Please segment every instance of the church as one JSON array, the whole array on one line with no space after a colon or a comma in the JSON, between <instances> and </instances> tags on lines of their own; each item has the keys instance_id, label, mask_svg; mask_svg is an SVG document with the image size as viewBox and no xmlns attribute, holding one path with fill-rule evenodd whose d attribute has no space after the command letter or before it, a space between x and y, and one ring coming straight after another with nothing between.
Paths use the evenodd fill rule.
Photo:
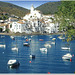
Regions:
<instances>
[{"instance_id":1,"label":"church","mask_svg":"<svg viewBox=\"0 0 75 75\"><path fill-rule=\"evenodd\" d=\"M42 15L41 11L37 10L36 11L33 5L31 7L30 13L24 16L23 19L27 19L25 20L32 19L36 19L36 18L40 19L42 16Z\"/></svg>"}]
</instances>

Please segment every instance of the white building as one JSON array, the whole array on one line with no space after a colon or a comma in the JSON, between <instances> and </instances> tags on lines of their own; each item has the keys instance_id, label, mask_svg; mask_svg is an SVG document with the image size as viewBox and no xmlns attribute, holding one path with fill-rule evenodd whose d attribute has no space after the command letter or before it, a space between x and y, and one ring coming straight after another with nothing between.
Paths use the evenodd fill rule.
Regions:
<instances>
[{"instance_id":1,"label":"white building","mask_svg":"<svg viewBox=\"0 0 75 75\"><path fill-rule=\"evenodd\" d=\"M26 27L26 23L20 22L12 22L10 25L10 31L16 33L17 32L21 33L25 32L26 28L25 25Z\"/></svg>"},{"instance_id":2,"label":"white building","mask_svg":"<svg viewBox=\"0 0 75 75\"><path fill-rule=\"evenodd\" d=\"M54 23L53 21L54 19L54 15L43 15L39 10L35 10L32 4L31 8L30 13L24 16L23 19L24 20L18 21L16 20L18 19L13 20L15 21L11 23L10 26L10 31L12 32L16 32L14 33L18 32L23 33L23 32L28 33L34 32L45 33L43 32L48 33L56 33L60 30L58 30L59 26L58 23ZM9 20L11 21L11 17ZM18 22L15 22L16 21Z\"/></svg>"},{"instance_id":3,"label":"white building","mask_svg":"<svg viewBox=\"0 0 75 75\"><path fill-rule=\"evenodd\" d=\"M31 18L32 19L39 18L39 20L42 16L42 14L39 10L35 10L33 4L31 7L30 14L25 15L23 18L23 19L27 19L27 20Z\"/></svg>"}]
</instances>

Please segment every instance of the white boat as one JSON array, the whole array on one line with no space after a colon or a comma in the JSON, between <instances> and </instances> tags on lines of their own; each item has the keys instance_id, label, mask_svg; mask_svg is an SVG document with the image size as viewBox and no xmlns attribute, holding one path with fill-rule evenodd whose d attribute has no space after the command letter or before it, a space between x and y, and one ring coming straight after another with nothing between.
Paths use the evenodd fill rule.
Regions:
<instances>
[{"instance_id":1,"label":"white boat","mask_svg":"<svg viewBox=\"0 0 75 75\"><path fill-rule=\"evenodd\" d=\"M32 35L31 37L33 37Z\"/></svg>"},{"instance_id":2,"label":"white boat","mask_svg":"<svg viewBox=\"0 0 75 75\"><path fill-rule=\"evenodd\" d=\"M11 38L11 39L15 40L15 37L14 36L10 36Z\"/></svg>"},{"instance_id":3,"label":"white boat","mask_svg":"<svg viewBox=\"0 0 75 75\"><path fill-rule=\"evenodd\" d=\"M13 47L15 48L12 48L12 50L17 50L18 52L18 48L17 47Z\"/></svg>"},{"instance_id":4,"label":"white boat","mask_svg":"<svg viewBox=\"0 0 75 75\"><path fill-rule=\"evenodd\" d=\"M59 36L58 38L63 40L64 39L66 38L64 37Z\"/></svg>"},{"instance_id":5,"label":"white boat","mask_svg":"<svg viewBox=\"0 0 75 75\"><path fill-rule=\"evenodd\" d=\"M5 49L6 45L0 45L0 47L4 47Z\"/></svg>"},{"instance_id":6,"label":"white boat","mask_svg":"<svg viewBox=\"0 0 75 75\"><path fill-rule=\"evenodd\" d=\"M55 42L51 42L51 44L55 44Z\"/></svg>"},{"instance_id":7,"label":"white boat","mask_svg":"<svg viewBox=\"0 0 75 75\"><path fill-rule=\"evenodd\" d=\"M35 58L35 55L31 55L30 53L30 58Z\"/></svg>"},{"instance_id":8,"label":"white boat","mask_svg":"<svg viewBox=\"0 0 75 75\"><path fill-rule=\"evenodd\" d=\"M47 48L40 48L41 51L46 52L47 52Z\"/></svg>"},{"instance_id":9,"label":"white boat","mask_svg":"<svg viewBox=\"0 0 75 75\"><path fill-rule=\"evenodd\" d=\"M9 60L7 64L8 64L8 66L12 68L16 67L20 65L19 61L15 60L17 59L11 59L13 60Z\"/></svg>"},{"instance_id":10,"label":"white boat","mask_svg":"<svg viewBox=\"0 0 75 75\"><path fill-rule=\"evenodd\" d=\"M49 44L44 44L45 47L47 47L51 48L51 45Z\"/></svg>"},{"instance_id":11,"label":"white boat","mask_svg":"<svg viewBox=\"0 0 75 75\"><path fill-rule=\"evenodd\" d=\"M52 36L49 37L52 38Z\"/></svg>"},{"instance_id":12,"label":"white boat","mask_svg":"<svg viewBox=\"0 0 75 75\"><path fill-rule=\"evenodd\" d=\"M69 53L65 54L67 55L62 56L62 59L66 59L67 60L72 58L72 55Z\"/></svg>"},{"instance_id":13,"label":"white boat","mask_svg":"<svg viewBox=\"0 0 75 75\"><path fill-rule=\"evenodd\" d=\"M51 39L54 40L56 40L56 38Z\"/></svg>"},{"instance_id":14,"label":"white boat","mask_svg":"<svg viewBox=\"0 0 75 75\"><path fill-rule=\"evenodd\" d=\"M43 41L43 39L39 39L39 41Z\"/></svg>"},{"instance_id":15,"label":"white boat","mask_svg":"<svg viewBox=\"0 0 75 75\"><path fill-rule=\"evenodd\" d=\"M31 41L31 39L28 40Z\"/></svg>"},{"instance_id":16,"label":"white boat","mask_svg":"<svg viewBox=\"0 0 75 75\"><path fill-rule=\"evenodd\" d=\"M24 46L29 46L29 43L23 43Z\"/></svg>"},{"instance_id":17,"label":"white boat","mask_svg":"<svg viewBox=\"0 0 75 75\"><path fill-rule=\"evenodd\" d=\"M61 49L65 49L68 50L69 49L70 51L70 47L61 47Z\"/></svg>"},{"instance_id":18,"label":"white boat","mask_svg":"<svg viewBox=\"0 0 75 75\"><path fill-rule=\"evenodd\" d=\"M24 38L27 39L26 35Z\"/></svg>"}]
</instances>

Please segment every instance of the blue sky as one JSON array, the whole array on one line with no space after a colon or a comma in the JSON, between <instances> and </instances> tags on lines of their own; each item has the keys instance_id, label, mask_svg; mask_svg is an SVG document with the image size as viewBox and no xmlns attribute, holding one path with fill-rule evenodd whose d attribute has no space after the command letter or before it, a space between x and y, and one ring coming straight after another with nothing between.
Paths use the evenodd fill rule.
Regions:
<instances>
[{"instance_id":1,"label":"blue sky","mask_svg":"<svg viewBox=\"0 0 75 75\"><path fill-rule=\"evenodd\" d=\"M6 2L11 3L22 7L25 8L30 9L31 5L33 4L35 8L45 3L53 1L61 1L59 0L51 0L47 1L3 1Z\"/></svg>"}]
</instances>

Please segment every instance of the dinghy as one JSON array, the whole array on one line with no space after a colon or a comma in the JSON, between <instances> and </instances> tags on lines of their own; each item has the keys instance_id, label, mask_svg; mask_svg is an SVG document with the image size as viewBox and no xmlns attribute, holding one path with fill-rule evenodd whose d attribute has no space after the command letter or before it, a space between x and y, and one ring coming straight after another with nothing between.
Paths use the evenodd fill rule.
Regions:
<instances>
[{"instance_id":1,"label":"dinghy","mask_svg":"<svg viewBox=\"0 0 75 75\"><path fill-rule=\"evenodd\" d=\"M0 47L6 48L5 47L7 46L5 45L0 45Z\"/></svg>"},{"instance_id":2,"label":"dinghy","mask_svg":"<svg viewBox=\"0 0 75 75\"><path fill-rule=\"evenodd\" d=\"M64 59L68 60L72 58L72 55L69 53L65 54L67 55L62 56L62 59Z\"/></svg>"},{"instance_id":3,"label":"dinghy","mask_svg":"<svg viewBox=\"0 0 75 75\"><path fill-rule=\"evenodd\" d=\"M18 61L15 59L11 60L9 60L7 64L8 66L12 68L16 67L20 65L19 61Z\"/></svg>"},{"instance_id":4,"label":"dinghy","mask_svg":"<svg viewBox=\"0 0 75 75\"><path fill-rule=\"evenodd\" d=\"M23 43L24 46L29 46L29 43Z\"/></svg>"},{"instance_id":5,"label":"dinghy","mask_svg":"<svg viewBox=\"0 0 75 75\"><path fill-rule=\"evenodd\" d=\"M51 48L51 45L49 44L44 44L45 47L47 47Z\"/></svg>"},{"instance_id":6,"label":"dinghy","mask_svg":"<svg viewBox=\"0 0 75 75\"><path fill-rule=\"evenodd\" d=\"M31 55L30 53L30 58L35 58L35 55Z\"/></svg>"},{"instance_id":7,"label":"dinghy","mask_svg":"<svg viewBox=\"0 0 75 75\"><path fill-rule=\"evenodd\" d=\"M11 39L15 40L15 37L14 36L10 36L11 38Z\"/></svg>"},{"instance_id":8,"label":"dinghy","mask_svg":"<svg viewBox=\"0 0 75 75\"><path fill-rule=\"evenodd\" d=\"M56 40L56 38L51 39L54 40Z\"/></svg>"},{"instance_id":9,"label":"dinghy","mask_svg":"<svg viewBox=\"0 0 75 75\"><path fill-rule=\"evenodd\" d=\"M17 50L18 52L18 48L17 47L13 47L15 48L12 48L12 50Z\"/></svg>"},{"instance_id":10,"label":"dinghy","mask_svg":"<svg viewBox=\"0 0 75 75\"><path fill-rule=\"evenodd\" d=\"M47 52L47 48L40 48L41 51L46 52Z\"/></svg>"},{"instance_id":11,"label":"dinghy","mask_svg":"<svg viewBox=\"0 0 75 75\"><path fill-rule=\"evenodd\" d=\"M70 47L61 47L61 49L68 50L69 49L70 51Z\"/></svg>"}]
</instances>

